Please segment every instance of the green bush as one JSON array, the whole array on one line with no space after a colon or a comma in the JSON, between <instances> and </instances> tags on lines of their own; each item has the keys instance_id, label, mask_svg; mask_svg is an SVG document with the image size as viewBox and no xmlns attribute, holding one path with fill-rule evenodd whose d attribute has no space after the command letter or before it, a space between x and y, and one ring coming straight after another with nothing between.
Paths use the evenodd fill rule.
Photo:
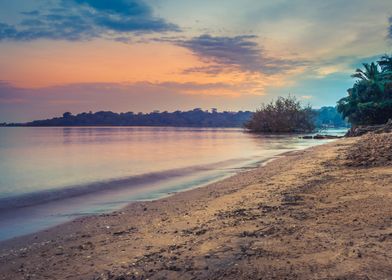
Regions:
<instances>
[{"instance_id":1,"label":"green bush","mask_svg":"<svg viewBox=\"0 0 392 280\"><path fill-rule=\"evenodd\" d=\"M246 128L253 132L279 133L282 132L286 133L291 132L307 132L315 130L315 113L310 106L304 106L294 97L290 96L288 97L278 97L278 99L267 104L262 104L260 108L254 113L250 121L245 124Z\"/></svg>"}]
</instances>

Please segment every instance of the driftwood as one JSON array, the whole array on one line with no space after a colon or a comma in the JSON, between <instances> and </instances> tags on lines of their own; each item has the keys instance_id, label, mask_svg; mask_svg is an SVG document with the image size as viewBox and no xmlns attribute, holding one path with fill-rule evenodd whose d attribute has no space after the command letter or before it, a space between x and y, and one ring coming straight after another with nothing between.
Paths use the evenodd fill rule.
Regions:
<instances>
[{"instance_id":1,"label":"driftwood","mask_svg":"<svg viewBox=\"0 0 392 280\"><path fill-rule=\"evenodd\" d=\"M341 138L344 136L330 135L324 135L319 134L312 136L313 135L309 135L300 137L300 138L305 139L316 139L320 140L327 139L336 139Z\"/></svg>"}]
</instances>

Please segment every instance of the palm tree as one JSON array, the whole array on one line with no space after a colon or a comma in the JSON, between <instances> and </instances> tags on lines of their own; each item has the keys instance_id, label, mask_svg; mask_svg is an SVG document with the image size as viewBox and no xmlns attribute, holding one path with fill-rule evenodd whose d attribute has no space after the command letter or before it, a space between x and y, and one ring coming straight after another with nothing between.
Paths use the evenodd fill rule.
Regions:
<instances>
[{"instance_id":1,"label":"palm tree","mask_svg":"<svg viewBox=\"0 0 392 280\"><path fill-rule=\"evenodd\" d=\"M386 72L392 72L392 55L390 56L386 54L382 56L378 62L377 60L378 65L380 66L383 73Z\"/></svg>"},{"instance_id":2,"label":"palm tree","mask_svg":"<svg viewBox=\"0 0 392 280\"><path fill-rule=\"evenodd\" d=\"M376 83L380 78L380 72L378 66L373 61L371 64L365 63L363 63L365 70L360 69L356 69L355 73L351 75L351 77L361 79L359 80L366 81L372 83Z\"/></svg>"},{"instance_id":3,"label":"palm tree","mask_svg":"<svg viewBox=\"0 0 392 280\"><path fill-rule=\"evenodd\" d=\"M354 125L377 124L385 123L392 115L392 56L384 55L377 63L373 62L369 64L367 63L363 64L364 69L356 69L355 73L351 76L357 79L352 87L348 91L348 96L339 100L337 110Z\"/></svg>"},{"instance_id":4,"label":"palm tree","mask_svg":"<svg viewBox=\"0 0 392 280\"><path fill-rule=\"evenodd\" d=\"M362 63L365 69L364 70L360 69L356 69L355 73L351 75L351 77L356 78L360 80L355 84L359 85L361 84L370 87L378 89L380 91L384 91L385 87L385 74L381 72L380 73L379 67L377 63L372 62L371 64L366 63Z\"/></svg>"}]
</instances>

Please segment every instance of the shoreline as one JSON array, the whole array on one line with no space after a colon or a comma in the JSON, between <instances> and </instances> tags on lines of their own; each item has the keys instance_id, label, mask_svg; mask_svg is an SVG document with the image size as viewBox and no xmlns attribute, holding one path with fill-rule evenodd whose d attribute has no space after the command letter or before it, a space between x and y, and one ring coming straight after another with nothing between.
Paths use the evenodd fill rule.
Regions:
<instances>
[{"instance_id":1,"label":"shoreline","mask_svg":"<svg viewBox=\"0 0 392 280\"><path fill-rule=\"evenodd\" d=\"M231 161L233 165L225 166L229 171L214 174L219 178L210 179L206 182L195 183L191 182L187 183L187 187L168 192L163 192L159 189L156 190L160 195L155 198L139 198L128 202L114 209L105 210L100 213L83 214L82 218L104 214L108 214L119 211L131 204L139 202L148 202L163 199L179 193L192 190L196 188L201 188L237 175L240 173L259 168L278 158L282 157L293 152L299 151L314 147L330 142L331 139L323 139L318 143L312 146L297 148L275 154L268 156L263 159L254 160L246 159L241 159L244 163L240 163L233 164L239 159L229 160L218 162L169 170L165 170L153 173L147 173L119 179L114 179L110 181L94 182L84 185L79 185L71 186L68 190L74 191L75 187L82 186L95 185L102 189L103 184L110 184L120 182L121 186L114 185L120 189L125 189L124 181L129 181L133 179L137 180L142 177L154 175L155 176L160 175L161 177L168 172L175 173L173 179L180 177L179 172L188 172L192 169L195 172L213 172L215 169L208 169L213 166L216 168ZM38 235L43 232L81 218L76 216L70 218L51 225L43 228L3 239L0 239L0 251L3 244L14 239L29 237L31 235ZM11 214L14 210L29 211L35 211L38 206L38 211L42 211L40 206L45 207L46 204L36 204L32 203L24 206L19 206L13 209L5 210ZM74 199L80 199L84 196L75 196L71 193L70 197L64 200L53 198L53 197L46 201L46 198L41 198L48 204L55 204L51 207L55 207L57 203L64 204L65 200L72 204ZM46 192L29 194L24 197L36 197L45 196L49 193L59 191L57 190L50 190ZM90 196L94 194L88 191L85 195ZM5 199L6 204L11 202ZM63 188L59 192L64 193ZM147 192L144 196L150 196ZM15 197L19 199L24 196ZM22 199L23 204L27 202ZM0 208L5 206L1 204ZM152 182L156 184L159 182Z\"/></svg>"},{"instance_id":2,"label":"shoreline","mask_svg":"<svg viewBox=\"0 0 392 280\"><path fill-rule=\"evenodd\" d=\"M319 145L308 147L308 148L289 151L284 152L266 159L259 161L240 167L234 168L240 170L232 174L229 173L217 179L215 179L205 184L199 185L194 186L176 191L170 192L160 197L153 199L131 201L125 205L115 210L103 213L97 214L84 215L80 217L72 218L71 220L54 225L44 229L39 230L34 232L21 235L2 240L0 240L0 255L1 257L1 251L4 250L10 249L16 244L17 246L26 247L33 241L35 242L37 238L36 237L52 231L58 228L66 227L68 224L77 223L81 219L88 219L92 217L100 216L104 216L108 215L115 214L133 206L133 204L143 204L166 199L176 195L198 189L207 187L237 176L242 173L246 173L257 169L263 167L272 162L278 159L282 158L291 153L305 150ZM27 242L26 240L31 240Z\"/></svg>"},{"instance_id":3,"label":"shoreline","mask_svg":"<svg viewBox=\"0 0 392 280\"><path fill-rule=\"evenodd\" d=\"M108 214L84 217L35 234L0 242L0 279L256 279L261 276L265 279L332 279L384 279L391 275L392 243L392 208L391 179L392 171L390 166L378 166L365 169L360 167L347 167L346 159L341 156L362 138L335 141L303 150L288 152L264 166L249 170L209 185L182 192L157 200L145 202L135 202L118 211Z\"/></svg>"}]
</instances>

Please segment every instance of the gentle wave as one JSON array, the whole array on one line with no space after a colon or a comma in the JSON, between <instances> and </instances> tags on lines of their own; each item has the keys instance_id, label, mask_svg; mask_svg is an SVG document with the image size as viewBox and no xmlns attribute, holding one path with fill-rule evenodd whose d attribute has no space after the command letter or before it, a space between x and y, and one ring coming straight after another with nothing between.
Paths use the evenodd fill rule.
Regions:
<instances>
[{"instance_id":1,"label":"gentle wave","mask_svg":"<svg viewBox=\"0 0 392 280\"><path fill-rule=\"evenodd\" d=\"M47 190L24 194L8 197L0 198L0 210L8 210L25 207L38 205L60 200L77 197L102 192L114 191L132 187L133 188L155 183L166 180L188 176L195 173L223 168L243 162L250 159L245 159L233 159L210 164L194 166L148 173L122 178L96 182L80 185L75 185L57 189Z\"/></svg>"}]
</instances>

